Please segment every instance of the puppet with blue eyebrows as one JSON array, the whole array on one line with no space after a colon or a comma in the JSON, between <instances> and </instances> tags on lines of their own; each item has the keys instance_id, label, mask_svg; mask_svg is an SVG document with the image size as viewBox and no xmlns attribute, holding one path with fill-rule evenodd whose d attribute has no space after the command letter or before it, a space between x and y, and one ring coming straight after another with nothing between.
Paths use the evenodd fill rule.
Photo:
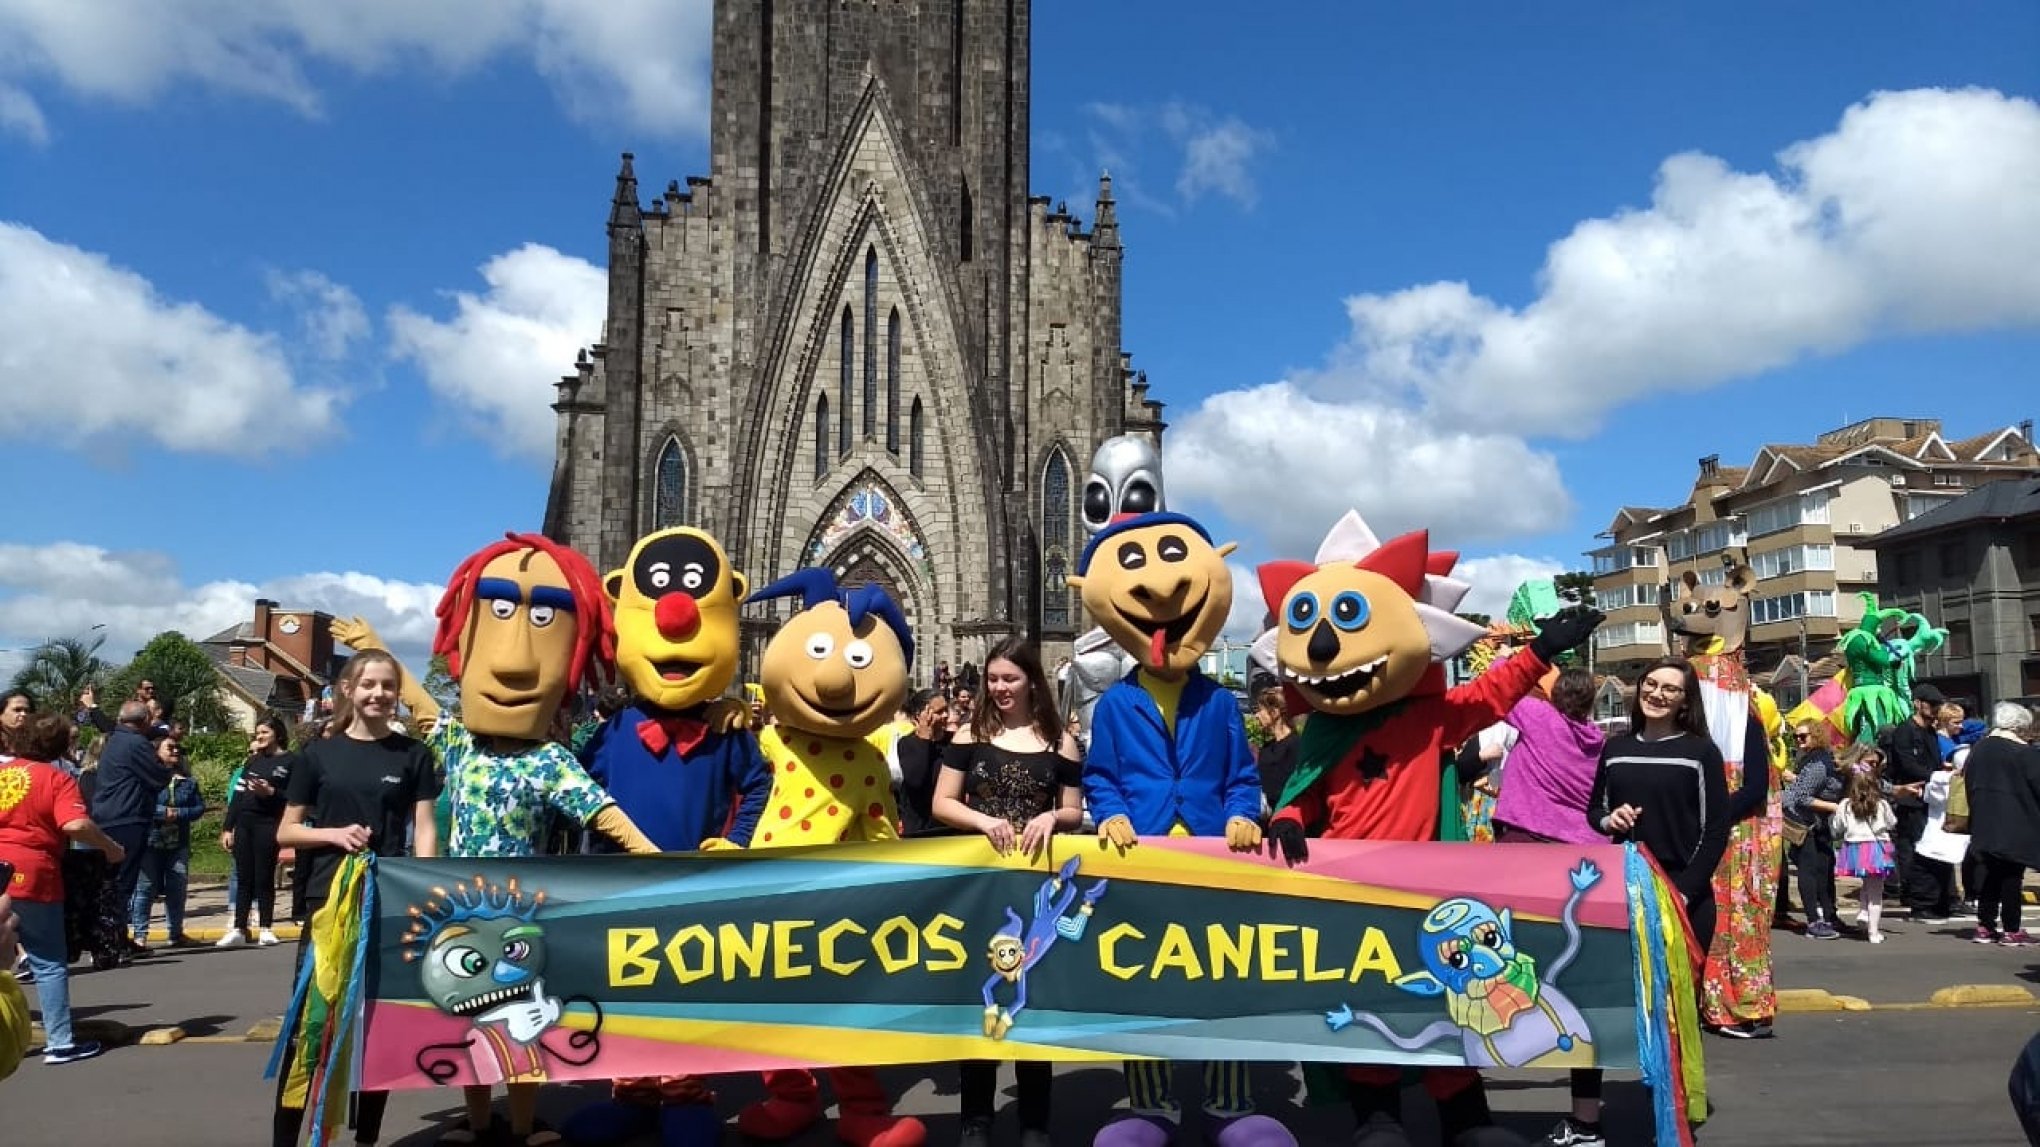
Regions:
<instances>
[{"instance_id":1,"label":"puppet with blue eyebrows","mask_svg":"<svg viewBox=\"0 0 2040 1147\"><path fill-rule=\"evenodd\" d=\"M748 602L795 598L801 606L765 645L759 679L774 723L758 737L773 784L750 849L898 839L889 765L867 736L893 717L907 694L914 641L901 609L883 588L867 584L844 589L828 569L804 568L749 595ZM839 1104L836 1139L853 1147L922 1147L927 1133L919 1119L897 1115L875 1071L867 1067L840 1067L827 1070ZM749 1140L780 1143L798 1138L823 1116L824 1107L815 1074L800 1068L765 1072L766 1098L739 1112L737 1128Z\"/></svg>"}]
</instances>

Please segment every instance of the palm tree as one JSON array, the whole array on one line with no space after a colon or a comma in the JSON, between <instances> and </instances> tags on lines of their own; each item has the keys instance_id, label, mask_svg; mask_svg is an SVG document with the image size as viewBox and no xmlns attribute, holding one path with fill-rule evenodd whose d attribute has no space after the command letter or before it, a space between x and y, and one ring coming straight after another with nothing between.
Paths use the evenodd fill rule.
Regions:
<instances>
[{"instance_id":1,"label":"palm tree","mask_svg":"<svg viewBox=\"0 0 2040 1147\"><path fill-rule=\"evenodd\" d=\"M40 709L67 708L76 702L79 694L86 686L100 684L110 668L96 655L107 638L100 635L89 639L82 637L65 637L46 640L29 651L28 663L13 677L10 689L26 691Z\"/></svg>"}]
</instances>

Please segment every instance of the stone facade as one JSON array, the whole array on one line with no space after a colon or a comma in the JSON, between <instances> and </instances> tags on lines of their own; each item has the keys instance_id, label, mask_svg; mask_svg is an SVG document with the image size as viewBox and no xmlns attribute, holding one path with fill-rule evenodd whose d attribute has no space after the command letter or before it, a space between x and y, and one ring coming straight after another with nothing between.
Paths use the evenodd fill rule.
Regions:
<instances>
[{"instance_id":1,"label":"stone facade","mask_svg":"<svg viewBox=\"0 0 2040 1147\"><path fill-rule=\"evenodd\" d=\"M804 565L833 565L844 578L882 581L898 595L920 642L916 677L926 682L938 661L981 662L988 646L1013 631L1037 634L1051 666L1086 623L1062 581L1083 538L1077 502L1095 445L1122 432L1162 433L1160 410L1121 347L1121 247L1109 177L1102 178L1093 228L1027 192L1030 4L1020 0L718 0L714 17L711 173L643 204L630 155L625 155L609 213L609 299L605 336L558 385L558 441L544 530L614 569L643 532L674 524L697 524L720 537L755 587ZM746 655L753 658L785 606L747 621Z\"/></svg>"}]
</instances>

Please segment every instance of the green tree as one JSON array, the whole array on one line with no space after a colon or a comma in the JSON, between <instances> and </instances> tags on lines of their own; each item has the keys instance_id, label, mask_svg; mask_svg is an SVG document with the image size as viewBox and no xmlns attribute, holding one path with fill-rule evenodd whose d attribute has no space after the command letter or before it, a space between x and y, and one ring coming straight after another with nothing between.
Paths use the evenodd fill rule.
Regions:
<instances>
[{"instance_id":1,"label":"green tree","mask_svg":"<svg viewBox=\"0 0 2040 1147\"><path fill-rule=\"evenodd\" d=\"M212 660L200 646L177 631L159 633L137 653L131 662L113 675L101 704L106 707L131 697L138 682L148 679L155 687L156 696L172 707L174 715L195 732L216 732L225 730L231 723L220 692L219 676Z\"/></svg>"},{"instance_id":2,"label":"green tree","mask_svg":"<svg viewBox=\"0 0 2040 1147\"><path fill-rule=\"evenodd\" d=\"M433 697L446 712L457 717L459 712L459 685L451 674L446 655L434 655L429 662L427 673L422 683L423 689Z\"/></svg>"},{"instance_id":3,"label":"green tree","mask_svg":"<svg viewBox=\"0 0 2040 1147\"><path fill-rule=\"evenodd\" d=\"M1562 599L1570 603L1593 607L1596 603L1596 599L1592 573L1587 571L1572 571L1556 575L1553 579L1553 587Z\"/></svg>"},{"instance_id":4,"label":"green tree","mask_svg":"<svg viewBox=\"0 0 2040 1147\"><path fill-rule=\"evenodd\" d=\"M110 669L97 655L105 640L104 635L91 638L67 637L46 640L32 649L27 662L11 681L10 690L26 691L33 699L38 709L69 713L86 687L102 684Z\"/></svg>"}]
</instances>

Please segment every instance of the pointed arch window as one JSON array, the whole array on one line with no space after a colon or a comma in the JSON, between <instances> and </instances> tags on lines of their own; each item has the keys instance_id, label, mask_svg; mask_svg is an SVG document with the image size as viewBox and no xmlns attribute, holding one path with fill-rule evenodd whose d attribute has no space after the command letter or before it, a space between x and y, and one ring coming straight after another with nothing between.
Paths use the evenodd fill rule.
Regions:
<instances>
[{"instance_id":1,"label":"pointed arch window","mask_svg":"<svg viewBox=\"0 0 2040 1147\"><path fill-rule=\"evenodd\" d=\"M900 408L901 390L900 369L902 334L898 307L893 307L890 312L887 325L886 409L886 444L888 451L896 456L900 449Z\"/></svg>"},{"instance_id":2,"label":"pointed arch window","mask_svg":"<svg viewBox=\"0 0 2040 1147\"><path fill-rule=\"evenodd\" d=\"M851 446L851 421L853 374L854 328L852 309L846 303L841 323L840 374L837 400L838 404L837 446L841 455L847 456Z\"/></svg>"},{"instance_id":3,"label":"pointed arch window","mask_svg":"<svg viewBox=\"0 0 2040 1147\"><path fill-rule=\"evenodd\" d=\"M1070 465L1066 455L1060 447L1052 451L1044 470L1041 488L1041 543L1043 556L1042 625L1046 630L1069 630L1072 626L1072 606L1070 590L1066 582L1072 533L1073 510Z\"/></svg>"},{"instance_id":4,"label":"pointed arch window","mask_svg":"<svg viewBox=\"0 0 2040 1147\"><path fill-rule=\"evenodd\" d=\"M919 478L924 474L924 419L923 406L920 398L916 397L912 402L909 419L909 470L914 477Z\"/></svg>"},{"instance_id":5,"label":"pointed arch window","mask_svg":"<svg viewBox=\"0 0 2040 1147\"><path fill-rule=\"evenodd\" d=\"M973 258L973 239L974 205L968 178L963 178L960 182L960 236L960 257L963 262L970 262Z\"/></svg>"},{"instance_id":6,"label":"pointed arch window","mask_svg":"<svg viewBox=\"0 0 2040 1147\"><path fill-rule=\"evenodd\" d=\"M868 247L865 263L864 306L865 335L863 365L863 396L861 432L867 439L876 436L878 405L877 349L875 342L877 323L878 263L875 247Z\"/></svg>"},{"instance_id":7,"label":"pointed arch window","mask_svg":"<svg viewBox=\"0 0 2040 1147\"><path fill-rule=\"evenodd\" d=\"M662 448L656 461L653 518L652 529L663 530L684 524L686 519L686 461L678 439L670 436Z\"/></svg>"},{"instance_id":8,"label":"pointed arch window","mask_svg":"<svg viewBox=\"0 0 2040 1147\"><path fill-rule=\"evenodd\" d=\"M814 478L819 481L826 476L830 465L829 420L829 402L825 394L818 397L815 414L813 431L814 439Z\"/></svg>"}]
</instances>

